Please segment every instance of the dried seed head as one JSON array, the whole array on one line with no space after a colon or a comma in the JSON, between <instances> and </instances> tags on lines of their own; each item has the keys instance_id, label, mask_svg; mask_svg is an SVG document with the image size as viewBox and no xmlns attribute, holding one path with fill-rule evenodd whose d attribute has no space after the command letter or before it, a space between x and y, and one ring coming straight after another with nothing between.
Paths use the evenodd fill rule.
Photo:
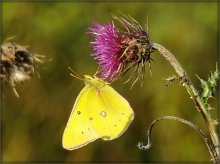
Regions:
<instances>
[{"instance_id":1,"label":"dried seed head","mask_svg":"<svg viewBox=\"0 0 220 164\"><path fill-rule=\"evenodd\" d=\"M34 73L34 64L37 63L43 63L43 62L40 58L44 56L37 56L32 54L24 47L16 43L6 42L1 45L0 54L1 59L0 57L1 63L0 61L1 73L1 80L2 80L9 83L12 87L15 93L15 95L19 97L17 92L15 88L16 84L22 83L23 82L31 78L31 77Z\"/></svg>"}]
</instances>

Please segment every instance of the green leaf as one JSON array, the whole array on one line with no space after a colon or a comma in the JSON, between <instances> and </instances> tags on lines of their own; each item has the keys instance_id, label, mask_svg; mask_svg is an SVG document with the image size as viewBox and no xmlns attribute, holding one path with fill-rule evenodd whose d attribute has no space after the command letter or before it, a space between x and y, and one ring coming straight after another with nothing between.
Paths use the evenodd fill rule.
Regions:
<instances>
[{"instance_id":1,"label":"green leaf","mask_svg":"<svg viewBox=\"0 0 220 164\"><path fill-rule=\"evenodd\" d=\"M218 83L220 76L220 71L219 73L218 68L216 65L216 69L214 73L211 72L210 77L209 75L207 80L202 79L198 77L200 81L202 90L200 93L201 93L201 96L206 104L207 106L208 104L208 100L213 97L216 91L216 87Z\"/></svg>"}]
</instances>

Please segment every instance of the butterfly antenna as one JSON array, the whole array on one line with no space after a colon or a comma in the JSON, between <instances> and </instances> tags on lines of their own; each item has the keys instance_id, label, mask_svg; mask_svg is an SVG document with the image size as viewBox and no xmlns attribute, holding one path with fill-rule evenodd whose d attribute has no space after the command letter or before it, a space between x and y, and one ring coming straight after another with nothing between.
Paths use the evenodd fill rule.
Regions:
<instances>
[{"instance_id":1,"label":"butterfly antenna","mask_svg":"<svg viewBox=\"0 0 220 164\"><path fill-rule=\"evenodd\" d=\"M67 68L70 70L70 75L73 77L83 81L84 79L82 76L77 73L70 67Z\"/></svg>"},{"instance_id":2,"label":"butterfly antenna","mask_svg":"<svg viewBox=\"0 0 220 164\"><path fill-rule=\"evenodd\" d=\"M95 76L101 72L100 66L99 65L94 75Z\"/></svg>"},{"instance_id":3,"label":"butterfly antenna","mask_svg":"<svg viewBox=\"0 0 220 164\"><path fill-rule=\"evenodd\" d=\"M99 75L100 75L102 71L100 67L99 65L94 75L92 76L95 77L99 77ZM103 77L103 80L105 80L107 79Z\"/></svg>"}]
</instances>

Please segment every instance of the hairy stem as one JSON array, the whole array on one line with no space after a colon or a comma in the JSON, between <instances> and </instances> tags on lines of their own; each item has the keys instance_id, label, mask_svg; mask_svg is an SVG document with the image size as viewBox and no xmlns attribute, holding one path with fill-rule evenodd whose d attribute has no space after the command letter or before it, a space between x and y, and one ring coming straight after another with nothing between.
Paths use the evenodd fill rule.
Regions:
<instances>
[{"instance_id":1,"label":"hairy stem","mask_svg":"<svg viewBox=\"0 0 220 164\"><path fill-rule=\"evenodd\" d=\"M163 116L161 117L160 117L154 120L150 125L147 132L147 140L148 142L146 146L143 145L143 143L139 143L138 146L141 149L148 149L150 148L152 143L151 138L151 136L152 130L155 124L161 120L173 120L181 122L191 127L197 131L202 137L204 141L205 142L211 157L212 157L213 162L217 164L218 162L218 157L215 150L213 149L212 145L209 140L207 136L205 134L199 127L194 124L193 123L181 118L172 116Z\"/></svg>"},{"instance_id":2,"label":"hairy stem","mask_svg":"<svg viewBox=\"0 0 220 164\"><path fill-rule=\"evenodd\" d=\"M178 76L182 78L183 86L185 86L188 92L196 105L196 107L201 114L207 126L212 142L215 148L216 153L218 154L218 158L220 159L220 153L219 140L216 130L215 132L215 127L212 121L211 117L208 112L201 97L199 96L198 92L187 75L185 71L181 65L172 53L164 47L159 44L155 43L151 43L153 48L157 50L166 60L168 60L171 65L174 69L178 75Z\"/></svg>"}]
</instances>

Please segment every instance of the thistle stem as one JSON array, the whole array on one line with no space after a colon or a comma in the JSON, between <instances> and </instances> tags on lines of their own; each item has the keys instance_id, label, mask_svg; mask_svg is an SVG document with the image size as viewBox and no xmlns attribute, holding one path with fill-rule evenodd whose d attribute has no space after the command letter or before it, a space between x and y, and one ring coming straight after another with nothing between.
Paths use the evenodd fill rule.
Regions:
<instances>
[{"instance_id":1,"label":"thistle stem","mask_svg":"<svg viewBox=\"0 0 220 164\"><path fill-rule=\"evenodd\" d=\"M187 125L191 127L197 131L201 136L206 144L207 147L211 157L212 157L213 162L216 164L218 163L218 158L216 153L214 149L213 148L212 143L210 143L209 139L201 129L193 123L184 119L178 117L172 116L164 116L160 117L154 120L150 125L147 131L147 140L148 142L146 146L144 145L142 144L144 143L139 143L138 146L140 149L149 149L151 146L152 145L151 136L152 131L155 124L162 120L173 120L178 121Z\"/></svg>"},{"instance_id":2,"label":"thistle stem","mask_svg":"<svg viewBox=\"0 0 220 164\"><path fill-rule=\"evenodd\" d=\"M183 86L185 86L187 90L194 102L196 106L196 107L201 114L208 129L212 143L213 143L214 147L219 159L220 159L220 149L219 140L216 130L215 132L215 127L212 121L210 114L208 113L206 108L202 99L199 95L198 92L187 75L186 72L181 65L174 55L171 52L161 45L156 43L151 43L153 48L157 50L166 60L168 60L171 65L179 76L183 81Z\"/></svg>"}]
</instances>

